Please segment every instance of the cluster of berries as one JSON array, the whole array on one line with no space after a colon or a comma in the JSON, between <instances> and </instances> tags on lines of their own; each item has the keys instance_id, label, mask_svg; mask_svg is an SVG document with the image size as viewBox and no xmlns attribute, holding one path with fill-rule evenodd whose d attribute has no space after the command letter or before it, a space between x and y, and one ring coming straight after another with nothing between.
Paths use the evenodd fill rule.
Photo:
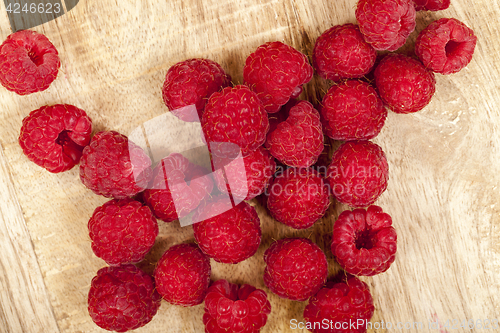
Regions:
<instances>
[{"instance_id":1,"label":"cluster of berries","mask_svg":"<svg viewBox=\"0 0 500 333\"><path fill-rule=\"evenodd\" d=\"M226 332L258 332L266 323L271 307L265 292L250 285L235 285L225 280L211 281L210 257L221 263L235 264L254 256L261 242L260 219L255 209L246 202L260 195L264 197L268 211L278 221L294 229L307 229L326 214L332 195L339 202L355 208L341 213L334 224L331 250L345 274L327 282L328 265L325 253L307 238L285 238L273 242L264 254L265 269L263 280L270 291L283 298L299 301L309 300L303 316L310 323L370 320L374 311L373 300L367 285L355 276L372 276L386 271L395 260L397 236L390 216L373 204L388 187L388 163L381 147L369 141L378 135L390 110L397 113L416 113L428 104L435 91L434 73L449 74L458 72L471 61L476 39L471 29L455 19L442 18L431 23L416 37L415 57L391 52L377 59L377 51L395 51L401 47L415 27L416 10L441 10L449 7L449 0L359 0L355 14L359 24L336 25L320 35L314 47L311 66L306 55L281 42L269 42L258 47L247 59L243 70L244 84L232 86L230 77L218 63L207 59L190 59L176 64L168 70L162 90L164 102L175 116L186 122L199 121L212 159L212 172L176 153L165 156L155 167L143 149L116 131L103 131L92 136L92 121L82 109L66 104L44 106L30 113L23 121L19 141L22 150L31 161L53 173L67 171L79 163L81 182L95 193L112 199L95 210L88 223L93 252L111 266L100 269L92 281L88 297L88 310L94 322L102 328L121 332L140 327L152 320L163 299L172 304L186 307L204 303L205 311L203 318L207 333ZM20 31L9 36L0 47L0 84L21 95L46 90L56 77L60 64L56 49L45 36L31 31ZM197 222L193 227L196 244L180 244L170 247L157 263L152 277L132 264L142 261L153 246L158 233L157 219L171 222L191 214ZM319 106L297 99L315 71L321 77L334 82ZM345 141L334 153L328 167L321 170L320 155L325 151L325 137ZM347 332L334 326L324 331L311 324L311 332ZM352 332L365 332L365 327L360 327ZM229 193L235 200L225 200Z\"/></svg>"}]
</instances>

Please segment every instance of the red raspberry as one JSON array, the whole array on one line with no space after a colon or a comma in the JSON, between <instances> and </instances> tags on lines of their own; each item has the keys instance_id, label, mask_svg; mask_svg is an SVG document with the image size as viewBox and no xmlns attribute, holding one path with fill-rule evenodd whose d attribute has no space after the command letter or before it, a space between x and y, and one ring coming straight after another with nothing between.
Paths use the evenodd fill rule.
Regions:
<instances>
[{"instance_id":1,"label":"red raspberry","mask_svg":"<svg viewBox=\"0 0 500 333\"><path fill-rule=\"evenodd\" d=\"M205 312L203 316L203 321L206 333L231 333L235 332L244 333L258 333L262 327L267 323L267 317L271 311L271 307L270 303L267 299L267 294L262 290L246 284L240 286L230 283L225 280L218 280L209 287L205 300Z\"/></svg>"},{"instance_id":2,"label":"red raspberry","mask_svg":"<svg viewBox=\"0 0 500 333\"><path fill-rule=\"evenodd\" d=\"M202 221L193 225L194 236L202 251L217 262L234 264L240 262L249 258L255 254L261 242L261 235L260 220L255 209L244 201L233 207L231 203L224 195L208 203L204 206L199 207L193 218L194 221Z\"/></svg>"},{"instance_id":3,"label":"red raspberry","mask_svg":"<svg viewBox=\"0 0 500 333\"><path fill-rule=\"evenodd\" d=\"M328 189L322 176L312 168L303 168L299 169L289 168L282 174L277 175L270 186L267 204L268 209L273 217L280 222L295 229L304 229L310 227L325 214L330 202Z\"/></svg>"},{"instance_id":4,"label":"red raspberry","mask_svg":"<svg viewBox=\"0 0 500 333\"><path fill-rule=\"evenodd\" d=\"M20 95L25 95L46 90L56 78L60 67L60 61L57 50L47 37L34 31L22 30L9 35L7 38L0 46L0 82L7 90L12 91Z\"/></svg>"},{"instance_id":5,"label":"red raspberry","mask_svg":"<svg viewBox=\"0 0 500 333\"><path fill-rule=\"evenodd\" d=\"M246 157L264 143L269 127L269 123L267 114L256 94L247 87L242 85L224 88L221 92L214 93L209 99L205 108L201 122L206 142L208 142L210 151L219 156L236 156L238 152L235 152L234 145L238 146L241 150L242 155Z\"/></svg>"},{"instance_id":6,"label":"red raspberry","mask_svg":"<svg viewBox=\"0 0 500 333\"><path fill-rule=\"evenodd\" d=\"M310 299L304 310L304 319L313 327L317 323L328 322L328 328L318 328L319 324L310 330L314 333L363 333L367 332L366 325L372 317L374 312L374 308L373 299L367 284L355 277L349 275L342 278L327 282L326 286Z\"/></svg>"},{"instance_id":7,"label":"red raspberry","mask_svg":"<svg viewBox=\"0 0 500 333\"><path fill-rule=\"evenodd\" d=\"M419 11L425 10L426 11L436 11L443 10L447 9L450 5L450 0L413 0L415 7L416 10Z\"/></svg>"},{"instance_id":8,"label":"red raspberry","mask_svg":"<svg viewBox=\"0 0 500 333\"><path fill-rule=\"evenodd\" d=\"M328 273L326 256L318 246L308 239L304 238L290 238L274 241L264 253L264 260L267 265L264 272L264 282L269 289L280 297L298 301L304 301L316 293L324 285Z\"/></svg>"},{"instance_id":9,"label":"red raspberry","mask_svg":"<svg viewBox=\"0 0 500 333\"><path fill-rule=\"evenodd\" d=\"M165 300L171 304L183 306L193 306L202 303L210 283L210 276L211 272L210 259L202 253L196 244L179 244L169 248L162 256L157 265L154 272L154 277L156 284L156 289Z\"/></svg>"},{"instance_id":10,"label":"red raspberry","mask_svg":"<svg viewBox=\"0 0 500 333\"><path fill-rule=\"evenodd\" d=\"M426 68L438 73L446 75L459 72L463 68L467 66L472 59L477 39L472 29L468 28L465 24L453 18L441 18L428 25L425 29L421 31L416 40L415 47L415 52Z\"/></svg>"},{"instance_id":11,"label":"red raspberry","mask_svg":"<svg viewBox=\"0 0 500 333\"><path fill-rule=\"evenodd\" d=\"M264 148L260 147L246 157L228 158L221 158L214 156L212 162L215 170L214 177L216 183L220 191L224 193L230 193L235 197L242 200L250 200L263 193L268 186L276 168L276 164L273 157Z\"/></svg>"},{"instance_id":12,"label":"red raspberry","mask_svg":"<svg viewBox=\"0 0 500 333\"><path fill-rule=\"evenodd\" d=\"M243 71L244 81L252 90L256 92L267 112L271 113L278 112L281 106L287 103L290 98L297 98L302 91L302 85L310 81L313 75L313 69L310 65L306 56L292 47L278 41L266 43L260 46L247 59Z\"/></svg>"},{"instance_id":13,"label":"red raspberry","mask_svg":"<svg viewBox=\"0 0 500 333\"><path fill-rule=\"evenodd\" d=\"M316 162L324 147L324 140L319 112L313 108L312 104L306 101L300 101L290 109L288 118L285 121L278 124L276 129L267 136L266 146L272 155L284 164L295 167L308 167Z\"/></svg>"},{"instance_id":14,"label":"red raspberry","mask_svg":"<svg viewBox=\"0 0 500 333\"><path fill-rule=\"evenodd\" d=\"M182 155L178 153L173 153L161 160L159 164L153 169L153 177L151 186L143 192L143 200L151 209L156 217L166 222L170 222L186 216L197 207L204 200L208 198L213 189L213 181L207 169L192 163Z\"/></svg>"},{"instance_id":15,"label":"red raspberry","mask_svg":"<svg viewBox=\"0 0 500 333\"><path fill-rule=\"evenodd\" d=\"M323 120L325 134L335 140L340 140L344 141L364 139L371 139L378 135L384 125L387 115L387 111L374 88L365 82L356 80L348 80L331 87L323 98L321 112Z\"/></svg>"},{"instance_id":16,"label":"red raspberry","mask_svg":"<svg viewBox=\"0 0 500 333\"><path fill-rule=\"evenodd\" d=\"M412 0L359 0L355 14L359 24L360 31L364 36L365 40L373 46L375 50L383 50L394 51L404 45L408 36L414 31L416 24L416 12Z\"/></svg>"},{"instance_id":17,"label":"red raspberry","mask_svg":"<svg viewBox=\"0 0 500 333\"><path fill-rule=\"evenodd\" d=\"M81 157L84 147L89 144L92 127L92 121L83 110L71 105L65 104L60 104L51 106L44 106L31 112L23 121L19 138L19 143L24 153L31 161L53 173L63 172L71 169L78 163Z\"/></svg>"},{"instance_id":18,"label":"red raspberry","mask_svg":"<svg viewBox=\"0 0 500 333\"><path fill-rule=\"evenodd\" d=\"M93 321L100 327L107 330L121 332L136 329L145 325L150 322L160 306L161 302L161 297L155 289L154 280L144 272L133 265L129 264L115 267L107 267L100 269L92 280L88 296L88 311Z\"/></svg>"},{"instance_id":19,"label":"red raspberry","mask_svg":"<svg viewBox=\"0 0 500 333\"><path fill-rule=\"evenodd\" d=\"M166 105L175 116L182 120L190 122L201 120L206 103L209 97L214 93L230 85L231 78L218 63L208 59L190 59L177 63L168 69L162 90L163 101ZM184 107L195 104L197 113L189 113L189 109Z\"/></svg>"},{"instance_id":20,"label":"red raspberry","mask_svg":"<svg viewBox=\"0 0 500 333\"><path fill-rule=\"evenodd\" d=\"M376 55L376 51L371 45L366 42L357 25L349 23L342 25L337 25L323 32L316 41L313 51L313 65L318 75L325 79L336 81L343 79L355 78L359 78L369 73L375 63Z\"/></svg>"},{"instance_id":21,"label":"red raspberry","mask_svg":"<svg viewBox=\"0 0 500 333\"><path fill-rule=\"evenodd\" d=\"M331 190L333 194L339 202L355 207L365 207L370 205L375 202L378 198L386 189L389 176L388 173L388 164L385 155L380 146L368 141L351 141L342 144L334 154L330 165L327 172Z\"/></svg>"},{"instance_id":22,"label":"red raspberry","mask_svg":"<svg viewBox=\"0 0 500 333\"><path fill-rule=\"evenodd\" d=\"M142 148L129 141L127 137L115 131L103 131L95 134L90 143L83 151L80 166L80 178L83 184L97 194L118 199L122 199L128 197L132 197L145 189L152 175L151 165L151 161Z\"/></svg>"},{"instance_id":23,"label":"red raspberry","mask_svg":"<svg viewBox=\"0 0 500 333\"><path fill-rule=\"evenodd\" d=\"M372 205L366 209L356 209L352 211L347 210L341 213L334 225L333 232L332 252L340 265L347 272L354 275L372 276L386 271L394 261L397 248L397 235L395 230L392 226L392 220L390 216L382 211L382 208Z\"/></svg>"},{"instance_id":24,"label":"red raspberry","mask_svg":"<svg viewBox=\"0 0 500 333\"><path fill-rule=\"evenodd\" d=\"M389 54L383 58L374 71L375 83L381 98L388 107L395 113L412 113L421 110L429 104L434 93L436 81L433 73L422 65L418 60L399 54Z\"/></svg>"},{"instance_id":25,"label":"red raspberry","mask_svg":"<svg viewBox=\"0 0 500 333\"><path fill-rule=\"evenodd\" d=\"M152 248L159 231L157 223L148 207L143 205L138 201L127 198L119 200L110 200L103 205L96 208L88 223L89 234L92 241L92 249L95 255L105 261L110 265L115 265L140 262Z\"/></svg>"}]
</instances>

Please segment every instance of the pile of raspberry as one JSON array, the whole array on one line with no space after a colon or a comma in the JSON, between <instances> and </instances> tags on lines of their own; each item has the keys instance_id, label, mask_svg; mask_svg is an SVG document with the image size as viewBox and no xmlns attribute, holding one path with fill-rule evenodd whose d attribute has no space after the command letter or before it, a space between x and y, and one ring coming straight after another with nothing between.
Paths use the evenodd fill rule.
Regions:
<instances>
[{"instance_id":1,"label":"pile of raspberry","mask_svg":"<svg viewBox=\"0 0 500 333\"><path fill-rule=\"evenodd\" d=\"M200 123L202 137L210 152L212 171L198 165L179 153L170 154L155 165L143 149L117 131L103 131L92 134L92 121L84 110L69 104L46 105L34 110L23 121L18 142L30 161L54 173L64 172L79 164L80 179L88 189L111 200L96 209L87 221L92 251L109 265L99 270L92 280L88 296L88 311L93 321L104 329L121 332L144 326L152 320L163 300L176 306L189 307L204 303L204 332L260 332L272 310L266 293L271 292L285 299L306 302L304 317L311 332L366 332L366 325L357 325L354 330L349 322L366 323L373 317L374 303L368 285L357 277L377 275L388 270L396 257L397 235L390 215L374 204L387 188L389 176L386 156L381 146L369 141L379 135L389 111L402 114L420 111L429 104L435 91L435 73L446 75L458 72L471 62L476 42L473 31L455 18L441 18L431 23L417 35L413 54L396 53L416 27L416 10L440 10L448 8L451 2L444 0L359 0L355 13L358 24L336 25L323 32L316 41L311 58L290 46L278 41L264 43L249 55L243 68L244 83L234 84L220 64L208 59L188 59L169 67L162 89L163 100L173 115L184 121ZM261 220L255 208L247 202L258 197L273 218L291 230L310 228L325 216L332 202L349 206L336 219L333 227L331 250L343 272L328 278L328 261L323 249L307 238L284 238L275 240L265 251L261 262L266 265L262 279L266 291L247 284L239 285L224 279L212 281L211 259L223 264L237 264L255 255L262 240ZM9 36L0 47L0 83L7 89L21 95L44 91L56 78L60 63L57 51L46 37L31 31L19 31ZM165 251L151 276L137 267L153 247L158 234L158 220L169 223L192 215L194 242L175 244ZM315 73L331 85L319 104L301 99L303 88ZM332 140L342 141L329 161L324 162ZM328 329L317 323L330 322Z\"/></svg>"}]
</instances>

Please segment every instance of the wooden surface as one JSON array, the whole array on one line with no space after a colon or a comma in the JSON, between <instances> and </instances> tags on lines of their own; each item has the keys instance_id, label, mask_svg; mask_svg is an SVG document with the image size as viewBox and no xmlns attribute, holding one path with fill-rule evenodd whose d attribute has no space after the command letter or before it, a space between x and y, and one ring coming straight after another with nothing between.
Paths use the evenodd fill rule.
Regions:
<instances>
[{"instance_id":1,"label":"wooden surface","mask_svg":"<svg viewBox=\"0 0 500 333\"><path fill-rule=\"evenodd\" d=\"M95 130L111 129L128 134L137 126L167 111L162 101L160 89L167 69L176 62L193 57L206 57L221 63L237 83L241 83L244 60L256 47L268 41L281 40L310 55L316 38L331 25L354 22L355 0L234 0L104 1L83 1L68 14L34 29L47 35L59 51L63 66L56 81L44 92L22 97L0 88L0 332L99 332L86 311L86 298L92 276L106 264L92 253L86 225L94 209L107 200L93 194L79 182L78 167L63 174L50 174L27 160L16 141L22 120L31 111L45 104L68 103L85 109L94 122ZM442 17L455 17L474 29L478 39L474 58L467 68L452 76L437 76L437 90L432 102L423 111L410 115L389 114L385 127L375 140L386 152L390 167L389 188L376 203L391 215L398 233L398 256L390 271L372 278L363 278L371 288L377 309L371 322L421 322L472 319L500 319L500 117L499 4L497 0L453 0L449 10L435 13L418 13L418 24L405 49L410 50L417 33L433 20ZM324 249L328 256L331 274L338 269L331 255L328 238L335 218L345 207L334 203L326 216L312 228L301 232L291 230L273 220L257 202L253 201L262 220L263 240L255 257L236 265L213 264L212 279L226 278L235 283L249 283L266 290L262 280L264 251L274 239L292 236L309 237ZM191 308L175 307L163 302L157 316L139 332L203 332L202 305ZM263 332L306 332L289 328L291 318L302 322L305 303L282 300L269 293L273 311ZM155 262L169 246L193 239L192 228L160 222L160 235L152 252L140 266L151 272ZM314 101L325 93L326 83L316 78L306 86L304 97ZM0 14L0 39L4 40L11 32L7 15ZM399 330L406 332L446 332L445 328L431 330ZM447 329L451 333L468 331ZM1 1L0 13L5 12Z\"/></svg>"}]
</instances>

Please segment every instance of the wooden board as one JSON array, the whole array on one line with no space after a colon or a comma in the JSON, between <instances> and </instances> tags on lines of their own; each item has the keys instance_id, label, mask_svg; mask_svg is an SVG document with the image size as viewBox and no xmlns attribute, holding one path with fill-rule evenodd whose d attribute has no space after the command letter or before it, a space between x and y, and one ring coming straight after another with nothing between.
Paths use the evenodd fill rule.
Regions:
<instances>
[{"instance_id":1,"label":"wooden board","mask_svg":"<svg viewBox=\"0 0 500 333\"><path fill-rule=\"evenodd\" d=\"M48 36L59 51L63 65L56 81L44 92L22 97L0 88L0 332L99 332L86 311L86 299L91 279L105 263L93 255L86 226L93 209L107 200L93 194L80 183L77 169L58 175L50 174L27 160L16 141L22 120L31 111L45 104L68 103L85 109L94 122L95 130L115 130L127 134L141 124L168 111L161 99L161 88L166 70L174 63L191 57L205 57L217 61L230 73L235 83L241 83L244 60L256 47L268 41L282 41L309 55L319 34L333 25L354 22L355 0L320 1L316 0L240 0L98 1L82 1L69 13L34 29ZM424 323L425 329L409 328L404 332L459 331L443 327L447 320L469 320L500 319L500 116L499 1L478 1L453 0L449 10L433 13L418 13L418 24L405 49L411 49L417 33L433 20L442 17L455 17L474 29L478 41L473 61L459 74L437 77L437 91L431 103L423 111L410 115L389 114L385 127L375 140L386 152L390 167L389 188L376 203L392 215L399 239L397 260L388 272L372 278L362 278L371 288L377 308L372 323ZM309 237L326 251L332 273L338 269L329 249L329 238L334 220L346 206L333 204L326 217L306 231L294 231L274 221L262 207L253 201L262 220L263 240L255 257L236 265L213 264L213 280L224 278L236 283L249 283L266 290L262 280L264 251L274 239L292 236ZM190 308L175 307L163 302L158 314L141 332L203 332L203 305ZM273 311L263 332L306 332L289 328L291 319L303 320L304 302L285 301L269 293ZM151 272L155 262L169 246L193 239L192 228L160 222L160 235L152 252L141 266ZM306 87L303 97L315 101L325 93L327 84L316 77ZM4 40L11 32L7 15L0 14L0 39ZM428 330L428 322L440 322L440 330Z\"/></svg>"}]
</instances>

